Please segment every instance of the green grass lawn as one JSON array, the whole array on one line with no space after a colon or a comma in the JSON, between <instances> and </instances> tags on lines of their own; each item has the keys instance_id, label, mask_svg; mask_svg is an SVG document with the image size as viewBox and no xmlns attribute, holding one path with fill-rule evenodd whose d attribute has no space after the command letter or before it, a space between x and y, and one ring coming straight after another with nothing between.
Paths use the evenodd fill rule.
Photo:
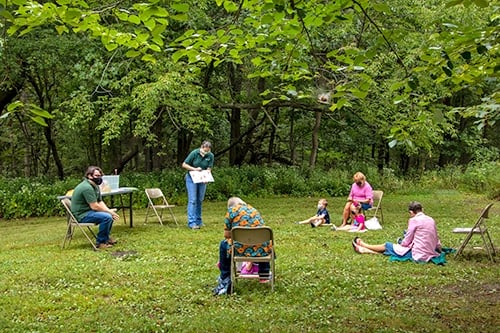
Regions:
<instances>
[{"instance_id":1,"label":"green grass lawn","mask_svg":"<svg viewBox=\"0 0 500 333\"><path fill-rule=\"evenodd\" d=\"M473 239L464 258L455 259L450 254L446 267L430 264L392 263L383 255L359 255L352 250L351 241L356 234L332 231L328 227L314 228L292 222L314 215L317 198L294 198L272 197L247 201L260 210L268 225L274 229L277 255L275 292L271 293L270 286L251 281L238 281L235 295L215 297L210 293L217 279L218 245L222 237L225 202L205 202L203 215L206 227L194 232L185 226L185 207L176 207L175 212L182 226L160 226L153 218L144 226L145 210L135 210L134 229L120 222L115 223L112 235L120 241L114 248L106 251L94 252L82 234L77 232L71 244L64 250L60 248L65 232L65 219L61 217L0 221L0 331L9 332L287 332L497 332L499 326L499 276L498 263L490 263L485 252L472 248L481 244L479 237ZM395 241L406 227L408 218L407 205L412 199L422 202L426 213L436 220L443 246L457 248L464 236L450 233L454 227L472 225L488 201L485 197L450 191L436 192L415 195L386 195L382 204L384 212L384 230L366 232L360 236L372 243ZM494 242L499 241L500 203L492 207L489 224ZM328 198L332 222L339 225L344 198ZM133 251L130 256L114 256L117 251Z\"/></svg>"}]
</instances>

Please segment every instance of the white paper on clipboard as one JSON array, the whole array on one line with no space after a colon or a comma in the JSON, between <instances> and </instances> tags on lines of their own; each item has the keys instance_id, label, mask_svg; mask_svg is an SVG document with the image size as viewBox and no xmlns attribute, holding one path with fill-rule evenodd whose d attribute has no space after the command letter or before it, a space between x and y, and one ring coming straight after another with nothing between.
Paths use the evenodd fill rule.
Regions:
<instances>
[{"instance_id":1,"label":"white paper on clipboard","mask_svg":"<svg viewBox=\"0 0 500 333\"><path fill-rule=\"evenodd\" d=\"M200 171L189 171L189 173L194 183L201 183L214 182L214 179L212 175L211 171L207 170L204 170Z\"/></svg>"}]
</instances>

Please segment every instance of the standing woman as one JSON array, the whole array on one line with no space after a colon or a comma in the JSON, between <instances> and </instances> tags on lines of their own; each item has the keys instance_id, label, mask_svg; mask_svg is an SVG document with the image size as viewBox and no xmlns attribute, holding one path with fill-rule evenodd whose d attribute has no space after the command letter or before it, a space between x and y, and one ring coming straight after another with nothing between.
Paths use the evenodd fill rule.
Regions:
<instances>
[{"instance_id":1,"label":"standing woman","mask_svg":"<svg viewBox=\"0 0 500 333\"><path fill-rule=\"evenodd\" d=\"M361 208L364 210L371 208L373 204L373 191L371 185L367 182L364 174L360 172L354 173L353 179L354 183L352 184L350 192L346 203L343 212L343 216L342 223L340 227L344 227L346 224L351 212L356 210L357 203L361 204Z\"/></svg>"},{"instance_id":2,"label":"standing woman","mask_svg":"<svg viewBox=\"0 0 500 333\"><path fill-rule=\"evenodd\" d=\"M201 216L202 208L202 202L203 202L206 190L206 183L194 183L188 171L185 177L186 187L188 195L187 215L188 223L188 227L192 229L199 229L203 224ZM212 144L208 141L204 141L199 149L193 150L186 158L182 165L183 168L189 171L211 170L214 163L214 156L211 152Z\"/></svg>"}]
</instances>

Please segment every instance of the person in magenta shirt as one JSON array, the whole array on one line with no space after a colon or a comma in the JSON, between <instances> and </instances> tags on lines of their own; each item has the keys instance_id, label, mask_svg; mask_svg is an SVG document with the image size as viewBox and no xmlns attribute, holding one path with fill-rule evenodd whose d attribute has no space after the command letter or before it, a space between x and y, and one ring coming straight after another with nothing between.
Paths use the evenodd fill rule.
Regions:
<instances>
[{"instance_id":1,"label":"person in magenta shirt","mask_svg":"<svg viewBox=\"0 0 500 333\"><path fill-rule=\"evenodd\" d=\"M373 190L370 184L366 180L365 174L358 172L354 174L353 179L354 183L352 184L350 192L346 203L343 212L343 216L342 223L340 227L341 229L346 225L350 215L350 212L356 210L356 204L360 203L363 210L366 210L372 207L373 203Z\"/></svg>"},{"instance_id":2,"label":"person in magenta shirt","mask_svg":"<svg viewBox=\"0 0 500 333\"><path fill-rule=\"evenodd\" d=\"M408 228L400 245L388 242L384 244L375 245L371 245L363 241L357 236L353 241L353 246L356 252L360 253L377 254L382 254L396 257L402 259L411 259L417 262L429 262L432 258L440 256L441 248L441 243L437 231L436 224L433 218L424 214L422 206L419 202L414 201L410 203L409 208L410 218L408 222Z\"/></svg>"},{"instance_id":3,"label":"person in magenta shirt","mask_svg":"<svg viewBox=\"0 0 500 333\"><path fill-rule=\"evenodd\" d=\"M332 230L355 232L364 232L367 230L365 224L365 217L363 213L361 208L361 204L358 202L352 205L355 207L355 210L351 211L352 215L352 224L350 225L344 225L346 226L335 228L337 227L332 227Z\"/></svg>"}]
</instances>

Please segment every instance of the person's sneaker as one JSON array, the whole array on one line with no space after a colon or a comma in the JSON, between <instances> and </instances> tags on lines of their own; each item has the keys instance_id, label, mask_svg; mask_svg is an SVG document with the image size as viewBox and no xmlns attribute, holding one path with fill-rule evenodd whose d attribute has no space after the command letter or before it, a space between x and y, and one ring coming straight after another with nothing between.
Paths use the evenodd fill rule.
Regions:
<instances>
[{"instance_id":1,"label":"person's sneaker","mask_svg":"<svg viewBox=\"0 0 500 333\"><path fill-rule=\"evenodd\" d=\"M220 276L217 280L218 282L217 286L213 289L213 295L216 296L227 294L230 294L231 288L231 281L230 277L227 278L223 280L220 279Z\"/></svg>"},{"instance_id":2,"label":"person's sneaker","mask_svg":"<svg viewBox=\"0 0 500 333\"><path fill-rule=\"evenodd\" d=\"M97 245L97 248L101 250L104 249L106 249L112 247L112 245L104 243L101 243Z\"/></svg>"},{"instance_id":3,"label":"person's sneaker","mask_svg":"<svg viewBox=\"0 0 500 333\"><path fill-rule=\"evenodd\" d=\"M117 242L118 241L110 237L107 242L107 244L111 245L115 245Z\"/></svg>"},{"instance_id":4,"label":"person's sneaker","mask_svg":"<svg viewBox=\"0 0 500 333\"><path fill-rule=\"evenodd\" d=\"M335 225L332 225L331 228L332 231L336 231L337 229Z\"/></svg>"},{"instance_id":5,"label":"person's sneaker","mask_svg":"<svg viewBox=\"0 0 500 333\"><path fill-rule=\"evenodd\" d=\"M191 230L196 230L200 229L200 227L196 225L189 228L193 229Z\"/></svg>"}]
</instances>

